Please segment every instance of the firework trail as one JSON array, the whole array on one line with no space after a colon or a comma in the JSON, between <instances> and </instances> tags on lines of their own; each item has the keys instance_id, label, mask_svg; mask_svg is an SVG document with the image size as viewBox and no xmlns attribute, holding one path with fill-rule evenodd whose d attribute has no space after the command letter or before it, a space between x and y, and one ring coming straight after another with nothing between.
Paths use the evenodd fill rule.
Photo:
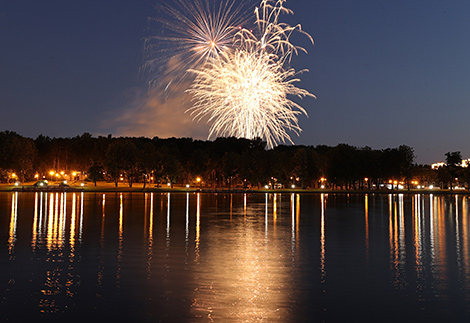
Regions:
<instances>
[{"instance_id":1,"label":"firework trail","mask_svg":"<svg viewBox=\"0 0 470 323\"><path fill-rule=\"evenodd\" d=\"M291 44L290 39L295 31L307 36L313 44L313 39L301 29L301 25L291 26L279 20L281 14L292 14L292 11L284 7L285 0L262 0L259 7L254 10L256 28L250 29L233 24L241 10L234 10L233 2L220 6L215 15L205 11L209 6L193 7L185 2L178 2L197 14L188 17L199 17L193 20L183 15L178 20L183 23L177 29L187 38L170 38L181 41L181 50L191 53L186 61L182 60L177 66L195 77L188 91L192 95L193 107L188 110L197 120L207 118L211 126L208 138L217 135L241 137L252 139L259 137L265 140L270 148L282 142L292 142L289 132L300 134L301 130L298 123L298 116L308 112L288 97L314 97L311 93L294 85L299 81L298 75L306 70L297 72L289 65L293 56L306 49ZM182 11L168 8L175 15Z\"/></svg>"}]
</instances>

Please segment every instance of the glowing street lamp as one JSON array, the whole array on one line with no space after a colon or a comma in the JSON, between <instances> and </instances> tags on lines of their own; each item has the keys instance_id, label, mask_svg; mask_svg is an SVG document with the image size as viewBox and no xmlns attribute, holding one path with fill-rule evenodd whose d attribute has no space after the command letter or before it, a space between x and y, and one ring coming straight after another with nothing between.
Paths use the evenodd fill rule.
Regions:
<instances>
[{"instance_id":1,"label":"glowing street lamp","mask_svg":"<svg viewBox=\"0 0 470 323\"><path fill-rule=\"evenodd\" d=\"M202 182L200 177L197 177L196 181L200 184L200 188L202 188Z\"/></svg>"},{"instance_id":2,"label":"glowing street lamp","mask_svg":"<svg viewBox=\"0 0 470 323\"><path fill-rule=\"evenodd\" d=\"M325 188L325 183L327 180L326 178L322 177L321 176L320 182L321 180L321 184L320 188L323 189Z\"/></svg>"}]
</instances>

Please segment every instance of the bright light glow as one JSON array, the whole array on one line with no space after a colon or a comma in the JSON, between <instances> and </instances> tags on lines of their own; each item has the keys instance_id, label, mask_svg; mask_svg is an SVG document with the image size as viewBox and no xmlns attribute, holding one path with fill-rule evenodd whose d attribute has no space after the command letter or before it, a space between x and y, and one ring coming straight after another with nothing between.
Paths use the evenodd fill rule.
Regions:
<instances>
[{"instance_id":1,"label":"bright light glow","mask_svg":"<svg viewBox=\"0 0 470 323\"><path fill-rule=\"evenodd\" d=\"M167 183L167 186L171 186L171 183Z\"/></svg>"},{"instance_id":2,"label":"bright light glow","mask_svg":"<svg viewBox=\"0 0 470 323\"><path fill-rule=\"evenodd\" d=\"M39 174L35 174L34 178L35 176L36 180L39 176Z\"/></svg>"},{"instance_id":3,"label":"bright light glow","mask_svg":"<svg viewBox=\"0 0 470 323\"><path fill-rule=\"evenodd\" d=\"M191 186L188 184L186 184L186 188L189 188Z\"/></svg>"},{"instance_id":4,"label":"bright light glow","mask_svg":"<svg viewBox=\"0 0 470 323\"><path fill-rule=\"evenodd\" d=\"M267 185L264 186L266 190L267 189L270 187Z\"/></svg>"},{"instance_id":5,"label":"bright light glow","mask_svg":"<svg viewBox=\"0 0 470 323\"><path fill-rule=\"evenodd\" d=\"M61 171L60 174L63 175L64 175L64 171Z\"/></svg>"},{"instance_id":6,"label":"bright light glow","mask_svg":"<svg viewBox=\"0 0 470 323\"><path fill-rule=\"evenodd\" d=\"M433 189L434 187L435 186L431 185L430 184L429 189Z\"/></svg>"},{"instance_id":7,"label":"bright light glow","mask_svg":"<svg viewBox=\"0 0 470 323\"><path fill-rule=\"evenodd\" d=\"M71 174L75 177L77 174L78 173L74 172Z\"/></svg>"},{"instance_id":8,"label":"bright light glow","mask_svg":"<svg viewBox=\"0 0 470 323\"><path fill-rule=\"evenodd\" d=\"M294 189L295 187L295 185L292 185L291 188Z\"/></svg>"},{"instance_id":9,"label":"bright light glow","mask_svg":"<svg viewBox=\"0 0 470 323\"><path fill-rule=\"evenodd\" d=\"M81 183L82 188L84 186L86 185L83 183Z\"/></svg>"},{"instance_id":10,"label":"bright light glow","mask_svg":"<svg viewBox=\"0 0 470 323\"><path fill-rule=\"evenodd\" d=\"M49 173L52 177L55 173L54 171L50 171Z\"/></svg>"},{"instance_id":11,"label":"bright light glow","mask_svg":"<svg viewBox=\"0 0 470 323\"><path fill-rule=\"evenodd\" d=\"M201 178L199 177L197 177L196 181L199 182L201 182Z\"/></svg>"},{"instance_id":12,"label":"bright light glow","mask_svg":"<svg viewBox=\"0 0 470 323\"><path fill-rule=\"evenodd\" d=\"M18 176L14 173L13 172L11 176L14 178Z\"/></svg>"},{"instance_id":13,"label":"bright light glow","mask_svg":"<svg viewBox=\"0 0 470 323\"><path fill-rule=\"evenodd\" d=\"M19 182L15 182L15 186L19 186Z\"/></svg>"},{"instance_id":14,"label":"bright light glow","mask_svg":"<svg viewBox=\"0 0 470 323\"><path fill-rule=\"evenodd\" d=\"M323 185L321 185L321 189L324 189L326 187Z\"/></svg>"},{"instance_id":15,"label":"bright light glow","mask_svg":"<svg viewBox=\"0 0 470 323\"><path fill-rule=\"evenodd\" d=\"M65 181L63 181L64 184L68 184L67 183L66 179Z\"/></svg>"}]
</instances>

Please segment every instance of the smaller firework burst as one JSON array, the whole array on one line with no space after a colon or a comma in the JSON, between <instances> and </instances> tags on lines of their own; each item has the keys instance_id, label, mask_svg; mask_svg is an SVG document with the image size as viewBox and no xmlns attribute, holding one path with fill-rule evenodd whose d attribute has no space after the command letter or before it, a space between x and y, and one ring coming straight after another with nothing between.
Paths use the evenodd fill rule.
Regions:
<instances>
[{"instance_id":1,"label":"smaller firework burst","mask_svg":"<svg viewBox=\"0 0 470 323\"><path fill-rule=\"evenodd\" d=\"M172 82L179 83L188 75L188 70L204 67L209 60L217 59L219 55L233 47L233 37L247 21L246 17L249 7L244 1L230 0L215 1L211 0L176 0L174 1L163 1L156 7L161 14L151 20L161 26L162 33L147 38L145 44L147 59L143 69L150 77L150 86L162 82L167 85Z\"/></svg>"}]
</instances>

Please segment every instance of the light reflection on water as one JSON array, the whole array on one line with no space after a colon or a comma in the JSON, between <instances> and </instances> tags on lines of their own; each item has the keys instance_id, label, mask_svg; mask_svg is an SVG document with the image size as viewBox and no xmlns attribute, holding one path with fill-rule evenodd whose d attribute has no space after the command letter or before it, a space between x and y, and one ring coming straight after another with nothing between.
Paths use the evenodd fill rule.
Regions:
<instances>
[{"instance_id":1,"label":"light reflection on water","mask_svg":"<svg viewBox=\"0 0 470 323\"><path fill-rule=\"evenodd\" d=\"M454 195L391 195L279 194L232 194L172 193L119 194L39 193L0 193L0 220L6 245L0 260L3 269L0 309L8 319L39 317L51 319L85 315L83 310L91 311L98 318L113 317L117 320L132 319L136 321L199 321L240 322L263 321L291 322L317 320L341 320L350 318L395 320L400 319L440 318L469 319L470 281L469 197Z\"/></svg>"}]
</instances>

